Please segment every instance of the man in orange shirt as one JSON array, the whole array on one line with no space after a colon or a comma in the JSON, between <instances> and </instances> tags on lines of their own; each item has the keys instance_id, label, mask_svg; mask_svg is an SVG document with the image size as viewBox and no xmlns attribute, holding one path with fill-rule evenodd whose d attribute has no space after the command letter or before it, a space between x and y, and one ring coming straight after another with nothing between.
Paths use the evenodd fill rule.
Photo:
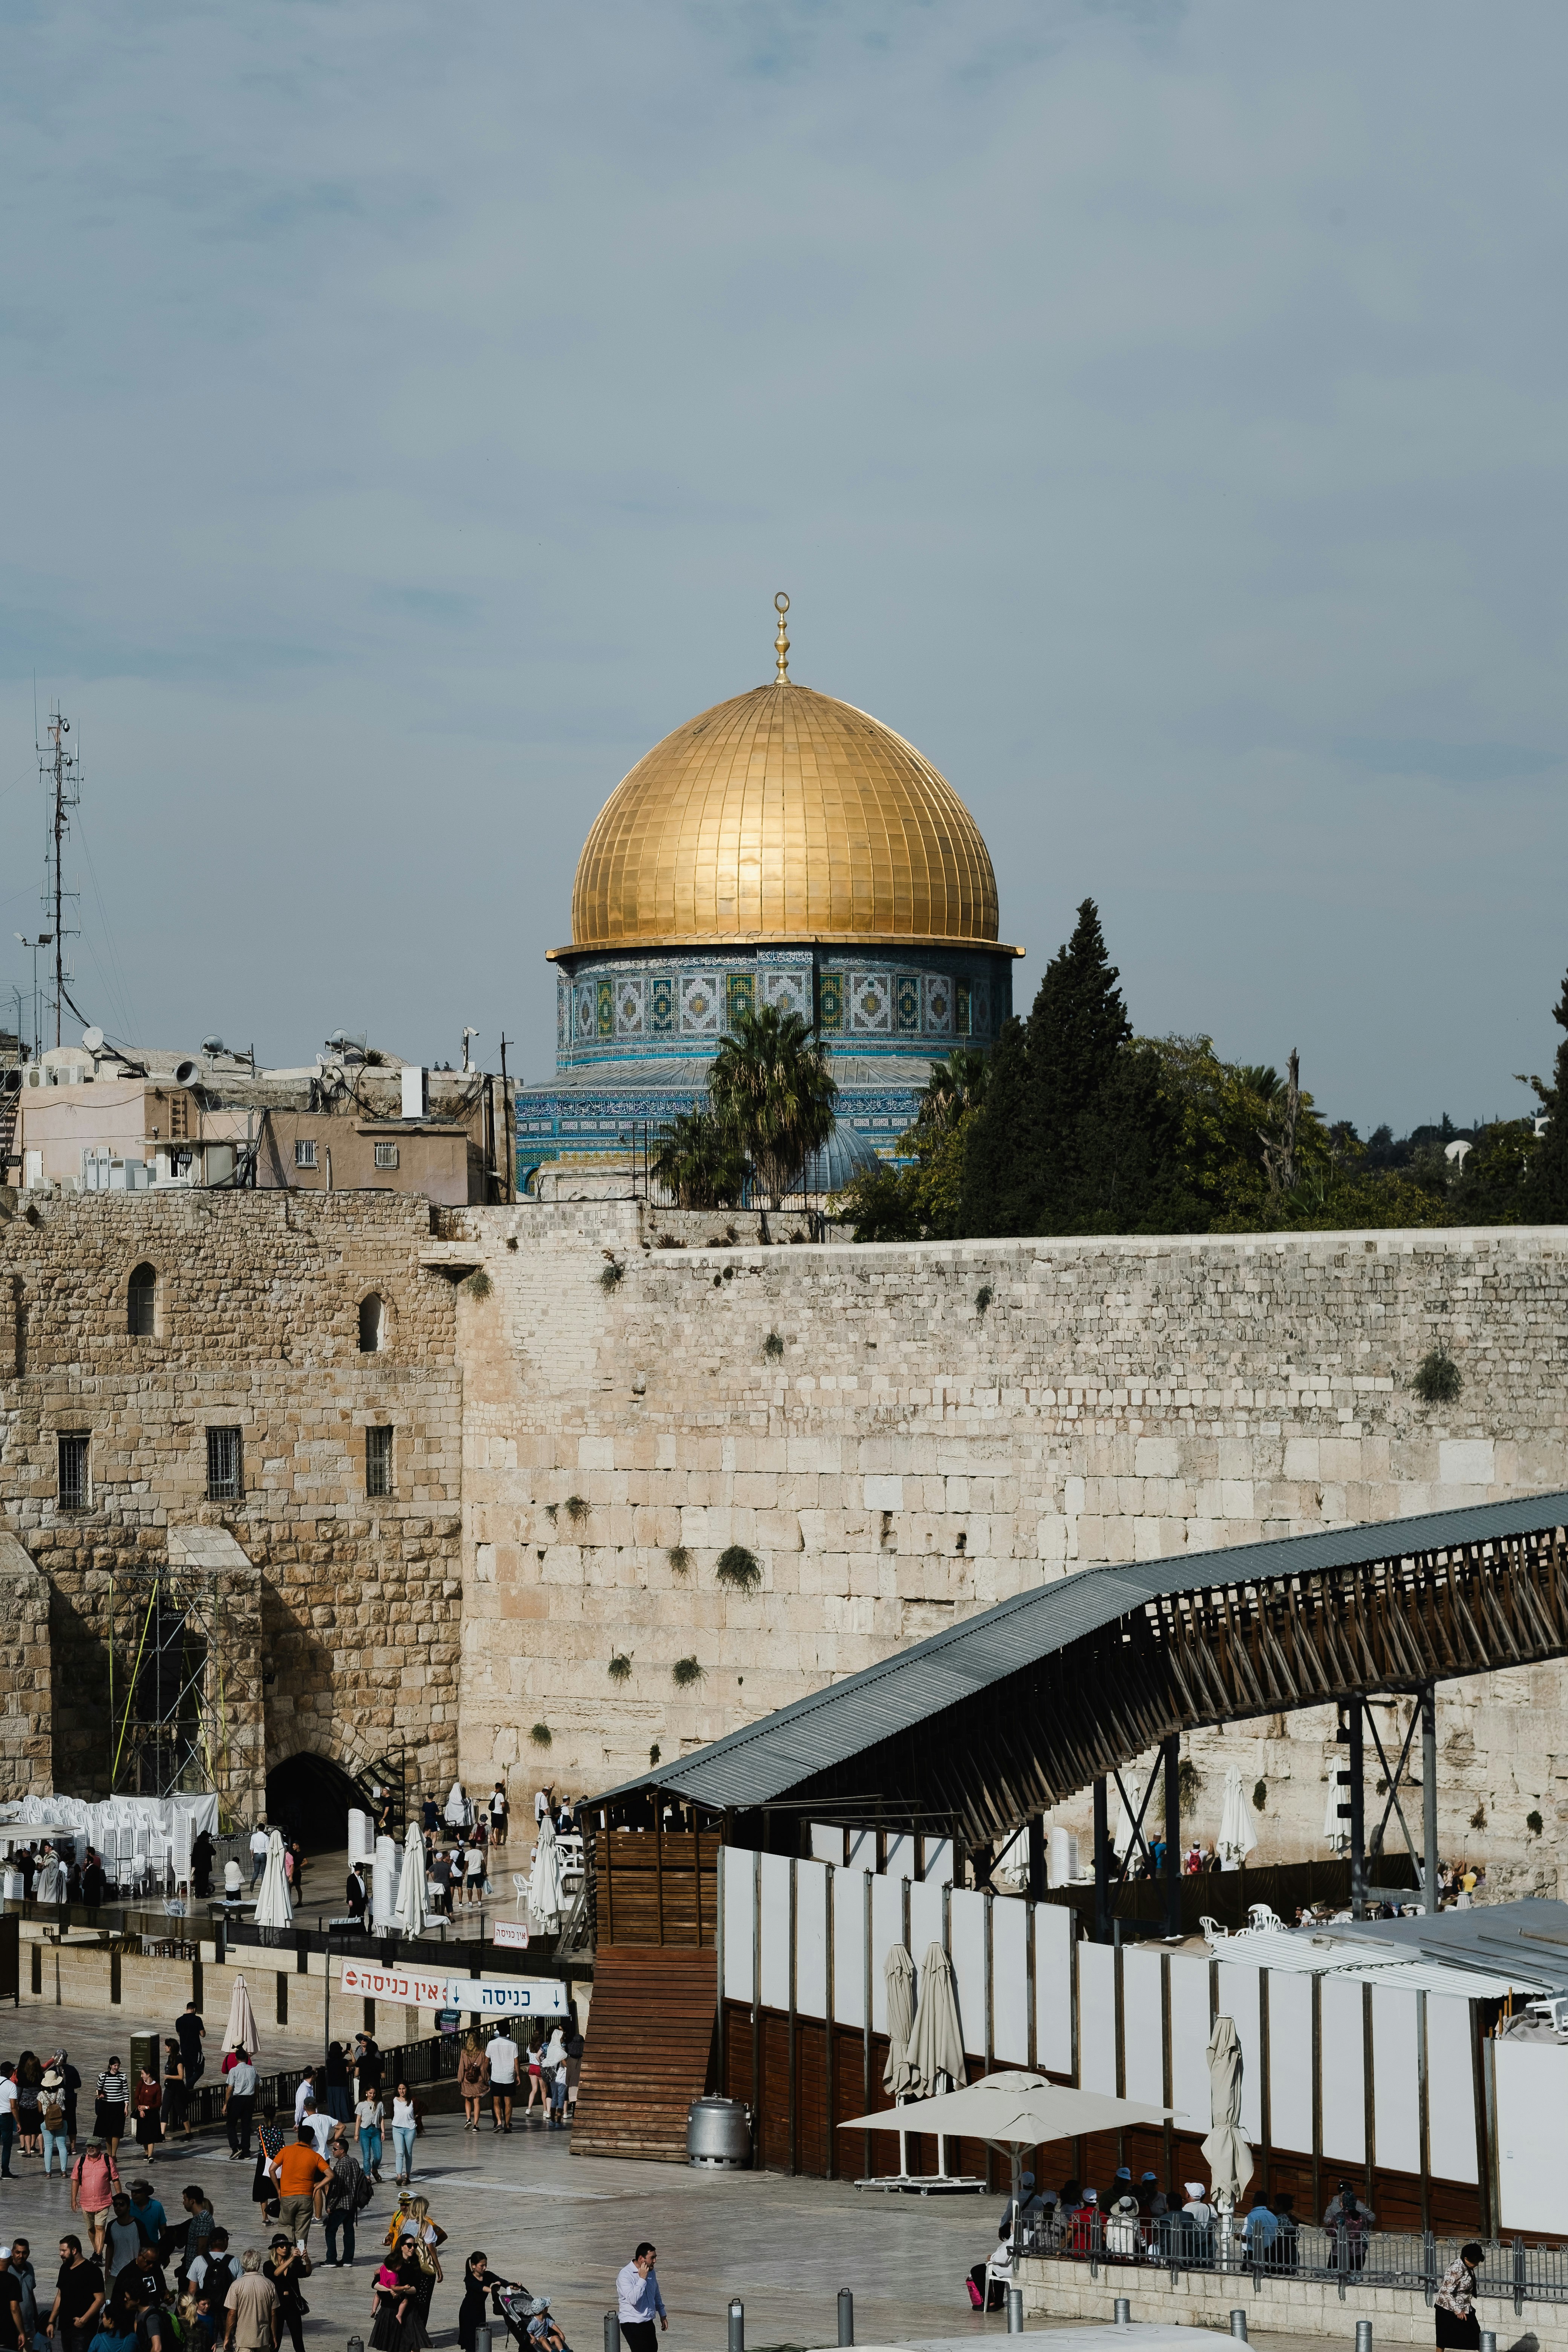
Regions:
<instances>
[{"instance_id":1,"label":"man in orange shirt","mask_svg":"<svg viewBox=\"0 0 1568 2352\"><path fill-rule=\"evenodd\" d=\"M301 2123L296 2142L282 2148L268 2168L278 2185L281 2225L302 2252L308 2252L308 2231L316 2212L316 2192L319 2185L331 2178L331 2167L319 2155L310 2126Z\"/></svg>"}]
</instances>

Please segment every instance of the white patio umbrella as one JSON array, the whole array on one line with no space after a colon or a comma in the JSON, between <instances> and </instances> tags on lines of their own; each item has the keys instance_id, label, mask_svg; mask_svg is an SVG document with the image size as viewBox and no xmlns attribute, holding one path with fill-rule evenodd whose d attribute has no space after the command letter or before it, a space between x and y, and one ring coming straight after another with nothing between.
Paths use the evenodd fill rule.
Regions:
<instances>
[{"instance_id":1,"label":"white patio umbrella","mask_svg":"<svg viewBox=\"0 0 1568 2352\"><path fill-rule=\"evenodd\" d=\"M911 2074L911 2088L928 2096L963 2085L966 2071L956 1984L951 1958L941 1944L933 1940L928 1948L921 1973L918 2003L908 2046L908 2062ZM939 2175L946 2177L948 2169L946 2139L938 2136Z\"/></svg>"},{"instance_id":2,"label":"white patio umbrella","mask_svg":"<svg viewBox=\"0 0 1568 2352\"><path fill-rule=\"evenodd\" d=\"M912 1958L907 1948L899 1943L889 1948L884 1965L884 1974L889 2043L883 2086L901 2107L911 2093L918 2094L921 2086L910 2062L909 2045L912 2034L915 2002L915 1973ZM900 2128L900 2179L906 2177L909 2168L905 2132Z\"/></svg>"},{"instance_id":3,"label":"white patio umbrella","mask_svg":"<svg viewBox=\"0 0 1568 2352\"><path fill-rule=\"evenodd\" d=\"M284 1863L283 1841L279 1831L274 1827L268 1833L268 1851L254 1916L255 1924L261 1927L286 1928L292 1924L292 1906Z\"/></svg>"},{"instance_id":4,"label":"white patio umbrella","mask_svg":"<svg viewBox=\"0 0 1568 2352\"><path fill-rule=\"evenodd\" d=\"M424 1931L429 1916L426 1896L426 1858L422 1833L418 1824L411 1822L407 1830L395 1912L395 1922L400 1932L416 1937Z\"/></svg>"},{"instance_id":5,"label":"white patio umbrella","mask_svg":"<svg viewBox=\"0 0 1568 2352\"><path fill-rule=\"evenodd\" d=\"M1212 2127L1201 2148L1209 2168L1211 2192L1220 2210L1222 2245L1229 2240L1231 2216L1254 2170L1250 2146L1240 2126L1243 2078L1243 2051L1234 2021L1223 2014L1215 2019L1207 2045Z\"/></svg>"},{"instance_id":6,"label":"white patio umbrella","mask_svg":"<svg viewBox=\"0 0 1568 2352\"><path fill-rule=\"evenodd\" d=\"M1254 1818L1243 1790L1239 1769L1232 1764L1226 1770L1220 1829L1216 1845L1222 1869L1238 1869L1258 1842Z\"/></svg>"},{"instance_id":7,"label":"white patio umbrella","mask_svg":"<svg viewBox=\"0 0 1568 2352\"><path fill-rule=\"evenodd\" d=\"M531 1915L548 1933L558 1927L563 1906L562 1873L558 1841L548 1811L540 1821L529 1895L529 1908Z\"/></svg>"},{"instance_id":8,"label":"white patio umbrella","mask_svg":"<svg viewBox=\"0 0 1568 2352\"><path fill-rule=\"evenodd\" d=\"M384 1834L376 1839L372 1874L372 1916L374 1926L389 1928L395 1922L399 1866L399 1850L394 1838Z\"/></svg>"},{"instance_id":9,"label":"white patio umbrella","mask_svg":"<svg viewBox=\"0 0 1568 2352\"><path fill-rule=\"evenodd\" d=\"M1010 2155L1015 2222L1020 2207L1020 2177L1025 2152L1042 2142L1163 2122L1171 2111L1140 2105L1112 2095L1063 2087L1037 2074L1011 2069L989 2074L977 2083L946 2094L912 2102L895 2112L900 2129L978 2138ZM895 2114L886 2110L841 2124L840 2129L887 2130L894 2126Z\"/></svg>"},{"instance_id":10,"label":"white patio umbrella","mask_svg":"<svg viewBox=\"0 0 1568 2352\"><path fill-rule=\"evenodd\" d=\"M258 2029L245 1977L242 1973L237 1979L232 1991L227 2021L225 2029L223 2046L225 2052L243 2048L252 2061L256 2057L259 2042Z\"/></svg>"}]
</instances>

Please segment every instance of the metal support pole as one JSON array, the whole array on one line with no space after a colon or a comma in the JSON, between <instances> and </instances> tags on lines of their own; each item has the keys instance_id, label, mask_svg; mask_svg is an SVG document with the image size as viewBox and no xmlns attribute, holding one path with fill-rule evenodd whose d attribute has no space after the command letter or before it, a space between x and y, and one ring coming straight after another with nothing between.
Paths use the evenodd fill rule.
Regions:
<instances>
[{"instance_id":1,"label":"metal support pole","mask_svg":"<svg viewBox=\"0 0 1568 2352\"><path fill-rule=\"evenodd\" d=\"M744 2352L744 2321L743 2302L739 2298L731 2298L728 2308L727 2352Z\"/></svg>"},{"instance_id":2,"label":"metal support pole","mask_svg":"<svg viewBox=\"0 0 1568 2352\"><path fill-rule=\"evenodd\" d=\"M1008 2335L1021 2335L1025 2332L1024 2320L1024 2300L1022 2287L1009 2285L1006 2295L1007 2330Z\"/></svg>"},{"instance_id":3,"label":"metal support pole","mask_svg":"<svg viewBox=\"0 0 1568 2352\"><path fill-rule=\"evenodd\" d=\"M837 2293L837 2341L840 2347L854 2346L854 2314L852 2291L842 2287Z\"/></svg>"},{"instance_id":4,"label":"metal support pole","mask_svg":"<svg viewBox=\"0 0 1568 2352\"><path fill-rule=\"evenodd\" d=\"M1095 1885L1094 1940L1103 1945L1110 1940L1110 1843L1109 1829L1107 1780L1102 1775L1093 1782L1093 1829Z\"/></svg>"},{"instance_id":5,"label":"metal support pole","mask_svg":"<svg viewBox=\"0 0 1568 2352\"><path fill-rule=\"evenodd\" d=\"M1440 1869L1437 1826L1436 1694L1434 1682L1423 1685L1419 1700L1422 1722L1423 1837L1424 1858L1425 1909L1429 1917L1437 1912Z\"/></svg>"},{"instance_id":6,"label":"metal support pole","mask_svg":"<svg viewBox=\"0 0 1568 2352\"><path fill-rule=\"evenodd\" d=\"M622 2352L617 2312L612 2310L605 2312L603 2321L603 2352Z\"/></svg>"},{"instance_id":7,"label":"metal support pole","mask_svg":"<svg viewBox=\"0 0 1568 2352\"><path fill-rule=\"evenodd\" d=\"M1046 1841L1044 1817L1037 1814L1030 1819L1027 1826L1028 1897L1032 1903L1043 1900L1047 1893Z\"/></svg>"},{"instance_id":8,"label":"metal support pole","mask_svg":"<svg viewBox=\"0 0 1568 2352\"><path fill-rule=\"evenodd\" d=\"M1182 1845L1179 1797L1179 1770L1180 1739L1179 1733L1163 1743L1164 1778L1164 1866L1167 1937L1174 1940L1182 1935Z\"/></svg>"},{"instance_id":9,"label":"metal support pole","mask_svg":"<svg viewBox=\"0 0 1568 2352\"><path fill-rule=\"evenodd\" d=\"M1347 1752L1349 1767L1351 1903L1352 1919L1364 1919L1367 1910L1363 1765L1364 1701L1359 1692L1348 1701L1349 1734Z\"/></svg>"}]
</instances>

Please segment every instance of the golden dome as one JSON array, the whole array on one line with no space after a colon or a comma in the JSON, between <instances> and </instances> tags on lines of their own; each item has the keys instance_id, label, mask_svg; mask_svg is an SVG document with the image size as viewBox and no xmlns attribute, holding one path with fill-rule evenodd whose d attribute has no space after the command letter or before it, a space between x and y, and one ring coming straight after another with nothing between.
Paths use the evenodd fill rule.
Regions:
<instances>
[{"instance_id":1,"label":"golden dome","mask_svg":"<svg viewBox=\"0 0 1568 2352\"><path fill-rule=\"evenodd\" d=\"M625 777L597 816L578 864L573 897L573 949L797 940L995 943L998 903L992 864L980 831L950 783L908 741L857 708L785 679L761 687L700 714L657 744Z\"/></svg>"}]
</instances>

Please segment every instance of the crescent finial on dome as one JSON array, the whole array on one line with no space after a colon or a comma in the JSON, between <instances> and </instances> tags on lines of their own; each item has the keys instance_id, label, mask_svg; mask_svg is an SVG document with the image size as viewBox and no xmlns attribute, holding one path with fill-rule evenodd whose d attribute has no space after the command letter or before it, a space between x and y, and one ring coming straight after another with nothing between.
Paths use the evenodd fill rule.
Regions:
<instances>
[{"instance_id":1,"label":"crescent finial on dome","mask_svg":"<svg viewBox=\"0 0 1568 2352\"><path fill-rule=\"evenodd\" d=\"M775 652L777 658L775 684L788 683L788 657L789 645L786 616L790 604L788 594L780 591L774 597L774 606L779 617L778 634L775 640Z\"/></svg>"}]
</instances>

